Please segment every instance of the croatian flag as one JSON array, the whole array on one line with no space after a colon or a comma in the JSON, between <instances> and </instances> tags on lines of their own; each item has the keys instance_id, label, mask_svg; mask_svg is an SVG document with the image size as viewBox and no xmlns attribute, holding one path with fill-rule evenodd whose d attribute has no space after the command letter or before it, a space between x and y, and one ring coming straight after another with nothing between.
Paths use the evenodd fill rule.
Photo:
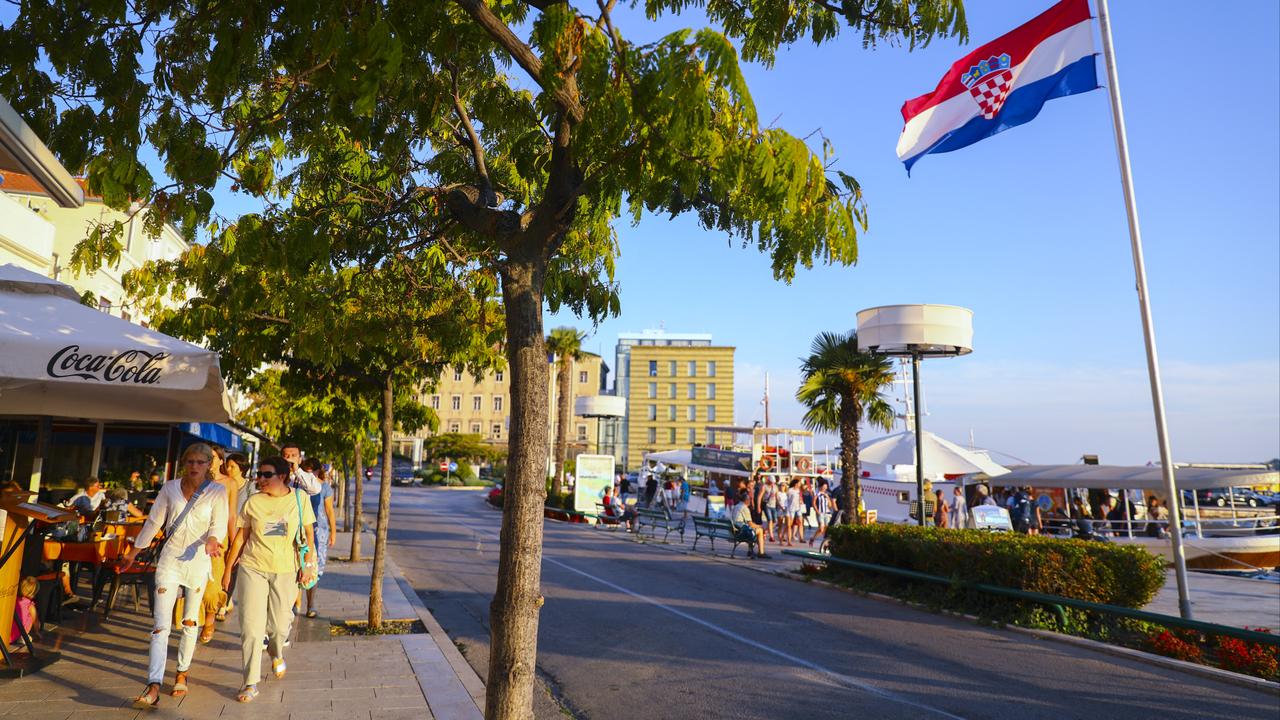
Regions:
<instances>
[{"instance_id":1,"label":"croatian flag","mask_svg":"<svg viewBox=\"0 0 1280 720\"><path fill-rule=\"evenodd\" d=\"M925 154L951 152L1036 118L1045 101L1098 88L1091 18L1087 0L1063 0L1034 19L1003 36L976 49L951 66L934 91L903 103L905 125L896 152L908 171Z\"/></svg>"}]
</instances>

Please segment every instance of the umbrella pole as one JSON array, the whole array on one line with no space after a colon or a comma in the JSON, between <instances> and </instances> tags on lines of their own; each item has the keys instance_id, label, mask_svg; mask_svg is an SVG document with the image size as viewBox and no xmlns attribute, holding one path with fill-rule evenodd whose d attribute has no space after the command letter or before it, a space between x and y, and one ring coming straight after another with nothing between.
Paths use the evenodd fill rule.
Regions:
<instances>
[{"instance_id":1,"label":"umbrella pole","mask_svg":"<svg viewBox=\"0 0 1280 720\"><path fill-rule=\"evenodd\" d=\"M926 525L926 509L924 492L922 426L920 396L920 355L918 351L913 349L912 354L913 376L914 414L914 429L916 450L915 455L915 463L918 505L918 523L921 527Z\"/></svg>"}]
</instances>

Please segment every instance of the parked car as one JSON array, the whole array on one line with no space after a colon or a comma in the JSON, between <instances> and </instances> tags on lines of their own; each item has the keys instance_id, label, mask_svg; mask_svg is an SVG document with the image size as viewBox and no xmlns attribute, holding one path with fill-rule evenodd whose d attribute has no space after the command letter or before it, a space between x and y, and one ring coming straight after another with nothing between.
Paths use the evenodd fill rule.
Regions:
<instances>
[{"instance_id":1,"label":"parked car","mask_svg":"<svg viewBox=\"0 0 1280 720\"><path fill-rule=\"evenodd\" d=\"M486 495L487 502L495 507L502 507L503 503L502 497L503 489L503 485L499 483L493 486Z\"/></svg>"},{"instance_id":2,"label":"parked car","mask_svg":"<svg viewBox=\"0 0 1280 720\"><path fill-rule=\"evenodd\" d=\"M1237 507L1246 507L1255 508L1275 504L1276 500L1247 488L1239 487L1226 488L1201 489L1196 491L1196 499L1200 506L1228 507L1234 503ZM1188 506L1192 504L1191 492L1183 490L1182 493L1183 503Z\"/></svg>"}]
</instances>

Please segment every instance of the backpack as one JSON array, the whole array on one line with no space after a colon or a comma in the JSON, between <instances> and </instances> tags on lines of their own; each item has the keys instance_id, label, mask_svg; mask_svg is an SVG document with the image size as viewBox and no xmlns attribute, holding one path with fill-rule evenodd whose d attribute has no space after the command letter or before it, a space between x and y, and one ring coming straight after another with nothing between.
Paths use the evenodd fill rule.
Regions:
<instances>
[{"instance_id":1,"label":"backpack","mask_svg":"<svg viewBox=\"0 0 1280 720\"><path fill-rule=\"evenodd\" d=\"M1028 527L1032 521L1033 509L1030 497L1024 492L1020 492L1016 498L1014 516L1021 527Z\"/></svg>"}]
</instances>

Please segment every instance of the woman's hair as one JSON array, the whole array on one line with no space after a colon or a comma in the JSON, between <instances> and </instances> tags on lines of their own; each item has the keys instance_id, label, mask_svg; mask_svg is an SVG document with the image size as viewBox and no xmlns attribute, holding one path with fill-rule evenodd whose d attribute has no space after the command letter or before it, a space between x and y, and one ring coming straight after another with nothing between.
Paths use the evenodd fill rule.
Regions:
<instances>
[{"instance_id":1,"label":"woman's hair","mask_svg":"<svg viewBox=\"0 0 1280 720\"><path fill-rule=\"evenodd\" d=\"M276 474L286 480L290 469L290 463L280 456L271 456L263 459L259 461L259 466L270 466Z\"/></svg>"},{"instance_id":2,"label":"woman's hair","mask_svg":"<svg viewBox=\"0 0 1280 720\"><path fill-rule=\"evenodd\" d=\"M128 490L121 487L119 488L114 488L107 492L107 496L113 501L120 501L127 500L128 496Z\"/></svg>"},{"instance_id":3,"label":"woman's hair","mask_svg":"<svg viewBox=\"0 0 1280 720\"><path fill-rule=\"evenodd\" d=\"M226 463L233 463L240 469L242 473L249 467L249 460L245 454L237 452L232 452L227 454L224 460L224 467Z\"/></svg>"},{"instance_id":4,"label":"woman's hair","mask_svg":"<svg viewBox=\"0 0 1280 720\"><path fill-rule=\"evenodd\" d=\"M91 486L100 480L95 476L87 476L77 480L76 484L79 489L86 490Z\"/></svg>"},{"instance_id":5,"label":"woman's hair","mask_svg":"<svg viewBox=\"0 0 1280 720\"><path fill-rule=\"evenodd\" d=\"M302 460L300 464L301 469L305 470L313 474L323 473L323 464L317 459L313 457L309 457Z\"/></svg>"},{"instance_id":6,"label":"woman's hair","mask_svg":"<svg viewBox=\"0 0 1280 720\"><path fill-rule=\"evenodd\" d=\"M204 443L193 443L184 450L180 459L180 465L184 465L188 457L194 454L201 456L210 463L209 467L205 474L209 477L212 477L212 464L214 456L213 448L209 445Z\"/></svg>"},{"instance_id":7,"label":"woman's hair","mask_svg":"<svg viewBox=\"0 0 1280 720\"><path fill-rule=\"evenodd\" d=\"M29 599L35 599L38 589L38 579L32 576L26 576L21 579L19 590L20 595Z\"/></svg>"}]
</instances>

